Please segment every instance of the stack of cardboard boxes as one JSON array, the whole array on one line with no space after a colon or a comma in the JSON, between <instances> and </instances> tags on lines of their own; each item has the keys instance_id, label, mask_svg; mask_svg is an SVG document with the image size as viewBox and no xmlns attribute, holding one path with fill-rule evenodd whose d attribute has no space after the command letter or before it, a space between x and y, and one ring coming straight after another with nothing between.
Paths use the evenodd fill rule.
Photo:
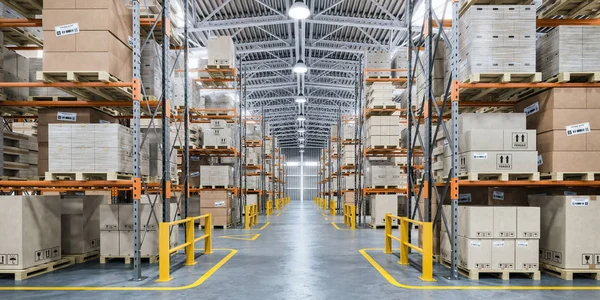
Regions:
<instances>
[{"instance_id":1,"label":"stack of cardboard boxes","mask_svg":"<svg viewBox=\"0 0 600 300\"><path fill-rule=\"evenodd\" d=\"M476 174L500 174L504 173L523 174L537 174L536 130L527 130L525 123L525 114L513 113L509 114L495 113L478 114L474 113L466 113L460 115L458 119L459 135L459 158L459 173L470 174L475 178ZM444 177L448 175L451 167L451 149L443 133L439 138L437 146L433 151L435 158L433 168L440 176ZM450 129L450 123L446 124Z\"/></svg>"},{"instance_id":2,"label":"stack of cardboard boxes","mask_svg":"<svg viewBox=\"0 0 600 300\"><path fill-rule=\"evenodd\" d=\"M525 72L532 73L536 71L535 59L536 37L536 11L534 6L526 5L473 5L461 16L459 24L459 80L464 81L472 74L479 73L492 73Z\"/></svg>"},{"instance_id":3,"label":"stack of cardboard boxes","mask_svg":"<svg viewBox=\"0 0 600 300\"><path fill-rule=\"evenodd\" d=\"M100 255L106 257L133 257L134 247L133 206L130 202L129 204L104 204L100 206ZM158 255L158 223L163 222L162 211L162 203L159 196L155 195L151 195L151 201L148 197L143 197L140 202L140 236L143 236L143 242L140 249L140 255L146 257ZM170 239L170 248L178 243L179 239L179 231L176 226L171 232ZM170 203L170 220L176 220L177 212L177 203Z\"/></svg>"},{"instance_id":4,"label":"stack of cardboard boxes","mask_svg":"<svg viewBox=\"0 0 600 300\"><path fill-rule=\"evenodd\" d=\"M0 203L0 218L3 222L0 228L0 264L0 270L20 270L61 259L61 201L59 196L0 196Z\"/></svg>"},{"instance_id":5,"label":"stack of cardboard boxes","mask_svg":"<svg viewBox=\"0 0 600 300\"><path fill-rule=\"evenodd\" d=\"M223 120L212 120L208 129L203 130L203 146L211 148L211 147L218 148L233 148L233 133L234 131L231 124L228 123Z\"/></svg>"},{"instance_id":6,"label":"stack of cardboard boxes","mask_svg":"<svg viewBox=\"0 0 600 300\"><path fill-rule=\"evenodd\" d=\"M29 71L30 67L29 63L29 59L13 51L8 50L4 52L3 65L3 70L4 81L9 82L29 82ZM4 92L8 100L27 100L30 94L29 88L25 87L12 87L8 88L4 88Z\"/></svg>"},{"instance_id":7,"label":"stack of cardboard boxes","mask_svg":"<svg viewBox=\"0 0 600 300\"><path fill-rule=\"evenodd\" d=\"M563 269L575 269L582 270L595 269L600 262L600 240L597 229L600 225L600 220L597 216L600 212L600 206L597 202L598 196L592 195L557 196L531 195L530 200L531 205L539 207L541 211L540 262Z\"/></svg>"},{"instance_id":8,"label":"stack of cardboard boxes","mask_svg":"<svg viewBox=\"0 0 600 300\"><path fill-rule=\"evenodd\" d=\"M107 203L110 198L109 194L108 196L98 195L72 196L66 196L61 199L62 206L61 223L61 245L63 254L83 254L100 249L100 204Z\"/></svg>"},{"instance_id":9,"label":"stack of cardboard boxes","mask_svg":"<svg viewBox=\"0 0 600 300\"><path fill-rule=\"evenodd\" d=\"M15 179L32 179L37 177L38 171L38 146L37 137L27 135L8 131L0 131L0 153L2 153L2 157L0 159L0 168L2 171L2 176L4 176Z\"/></svg>"},{"instance_id":10,"label":"stack of cardboard boxes","mask_svg":"<svg viewBox=\"0 0 600 300\"><path fill-rule=\"evenodd\" d=\"M600 62L594 58L600 45L600 27L596 26L563 26L557 27L537 40L537 67L538 71L542 72L543 81L565 72L598 72L600 69ZM568 80L569 76L561 78Z\"/></svg>"},{"instance_id":11,"label":"stack of cardboard boxes","mask_svg":"<svg viewBox=\"0 0 600 300\"><path fill-rule=\"evenodd\" d=\"M131 173L133 169L133 141L131 129L118 124L108 124L48 124L48 132L49 172L104 172ZM148 147L142 147L140 153L141 175L148 175L149 165L149 158ZM52 176L46 176L48 180Z\"/></svg>"},{"instance_id":12,"label":"stack of cardboard boxes","mask_svg":"<svg viewBox=\"0 0 600 300\"><path fill-rule=\"evenodd\" d=\"M44 48L43 71L48 72L56 71L60 72L69 71L105 71L124 81L129 81L132 77L132 53L128 38L132 35L132 28L131 24L132 16L131 12L121 0L78 0L76 1L45 1L43 12Z\"/></svg>"},{"instance_id":13,"label":"stack of cardboard boxes","mask_svg":"<svg viewBox=\"0 0 600 300\"><path fill-rule=\"evenodd\" d=\"M459 236L458 241L459 267L468 270L479 270L483 271L502 270L535 271L539 270L539 261L538 257L540 232L540 209L536 207L486 206L460 206L458 214L458 230ZM442 229L440 238L442 259L448 262L451 258L451 244L446 231ZM443 206L445 216L451 216L451 208L448 204Z\"/></svg>"},{"instance_id":14,"label":"stack of cardboard boxes","mask_svg":"<svg viewBox=\"0 0 600 300\"><path fill-rule=\"evenodd\" d=\"M226 188L234 186L233 173L233 168L230 166L211 166L205 165L200 167L200 187L224 187Z\"/></svg>"},{"instance_id":15,"label":"stack of cardboard boxes","mask_svg":"<svg viewBox=\"0 0 600 300\"><path fill-rule=\"evenodd\" d=\"M399 195L395 194L389 195L370 195L370 204L371 226L385 226L385 215L387 214L398 215L398 199ZM394 226L398 225L397 219L392 219L392 225Z\"/></svg>"},{"instance_id":16,"label":"stack of cardboard boxes","mask_svg":"<svg viewBox=\"0 0 600 300\"><path fill-rule=\"evenodd\" d=\"M212 218L212 225L219 226L227 226L232 224L233 206L232 208L233 194L228 191L201 191L199 195L200 197L200 215L211 214ZM205 223L204 219L201 219L199 224L203 226Z\"/></svg>"},{"instance_id":17,"label":"stack of cardboard boxes","mask_svg":"<svg viewBox=\"0 0 600 300\"><path fill-rule=\"evenodd\" d=\"M540 173L558 173L562 172L573 173L600 172L600 88L556 88L537 95L529 99L519 102L515 107L515 111L524 112L527 116L527 128L537 131L537 149L541 153L538 161Z\"/></svg>"},{"instance_id":18,"label":"stack of cardboard boxes","mask_svg":"<svg viewBox=\"0 0 600 300\"><path fill-rule=\"evenodd\" d=\"M208 66L215 66L231 68L235 67L235 47L231 36L220 36L209 39L208 44Z\"/></svg>"},{"instance_id":19,"label":"stack of cardboard boxes","mask_svg":"<svg viewBox=\"0 0 600 300\"><path fill-rule=\"evenodd\" d=\"M366 124L366 135L367 139L366 143L366 147L383 147L394 148L399 146L400 134L400 117L397 115L393 115L389 116L372 116L367 119Z\"/></svg>"},{"instance_id":20,"label":"stack of cardboard boxes","mask_svg":"<svg viewBox=\"0 0 600 300\"><path fill-rule=\"evenodd\" d=\"M398 103L393 101L395 97L393 93L395 89L394 85L390 82L376 82L368 87L367 92L367 108L378 108L393 109L398 107Z\"/></svg>"},{"instance_id":21,"label":"stack of cardboard boxes","mask_svg":"<svg viewBox=\"0 0 600 300\"><path fill-rule=\"evenodd\" d=\"M376 71L368 72L366 76L373 77L380 77L389 78L391 74L389 70L391 67L391 59L390 55L388 51L368 51L367 56L367 69L383 69L386 71Z\"/></svg>"}]
</instances>

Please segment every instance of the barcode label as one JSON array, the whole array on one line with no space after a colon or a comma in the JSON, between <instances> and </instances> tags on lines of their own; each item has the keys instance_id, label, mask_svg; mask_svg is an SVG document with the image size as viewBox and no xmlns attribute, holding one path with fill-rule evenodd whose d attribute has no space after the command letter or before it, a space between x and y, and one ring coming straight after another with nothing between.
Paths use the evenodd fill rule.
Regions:
<instances>
[{"instance_id":1,"label":"barcode label","mask_svg":"<svg viewBox=\"0 0 600 300\"><path fill-rule=\"evenodd\" d=\"M494 241L493 244L494 247L503 247L505 246L505 242L503 241Z\"/></svg>"},{"instance_id":2,"label":"barcode label","mask_svg":"<svg viewBox=\"0 0 600 300\"><path fill-rule=\"evenodd\" d=\"M543 165L543 160L542 155L538 155L537 165L539 165L537 166Z\"/></svg>"},{"instance_id":3,"label":"barcode label","mask_svg":"<svg viewBox=\"0 0 600 300\"><path fill-rule=\"evenodd\" d=\"M472 195L469 193L465 193L467 194L459 194L458 202L461 203L473 202L472 201Z\"/></svg>"},{"instance_id":4,"label":"barcode label","mask_svg":"<svg viewBox=\"0 0 600 300\"><path fill-rule=\"evenodd\" d=\"M487 159L488 157L487 153L473 153L473 159Z\"/></svg>"},{"instance_id":5,"label":"barcode label","mask_svg":"<svg viewBox=\"0 0 600 300\"><path fill-rule=\"evenodd\" d=\"M504 196L504 192L497 191L493 191L493 199L496 200L501 200L501 201L505 200Z\"/></svg>"},{"instance_id":6,"label":"barcode label","mask_svg":"<svg viewBox=\"0 0 600 300\"><path fill-rule=\"evenodd\" d=\"M111 122L104 120L99 120L99 123L102 124L110 124Z\"/></svg>"},{"instance_id":7,"label":"barcode label","mask_svg":"<svg viewBox=\"0 0 600 300\"><path fill-rule=\"evenodd\" d=\"M63 121L76 122L77 113L63 112L58 112L57 115L57 120L59 121Z\"/></svg>"},{"instance_id":8,"label":"barcode label","mask_svg":"<svg viewBox=\"0 0 600 300\"><path fill-rule=\"evenodd\" d=\"M215 206L218 207L226 206L225 205L225 201L218 201L220 202L215 202Z\"/></svg>"},{"instance_id":9,"label":"barcode label","mask_svg":"<svg viewBox=\"0 0 600 300\"><path fill-rule=\"evenodd\" d=\"M526 116L529 116L535 113L539 112L539 102L536 102L528 106L524 109Z\"/></svg>"},{"instance_id":10,"label":"barcode label","mask_svg":"<svg viewBox=\"0 0 600 300\"><path fill-rule=\"evenodd\" d=\"M571 206L589 206L589 199L587 198L572 198L571 201Z\"/></svg>"},{"instance_id":11,"label":"barcode label","mask_svg":"<svg viewBox=\"0 0 600 300\"><path fill-rule=\"evenodd\" d=\"M583 134L589 133L591 131L589 121L585 123L570 125L566 126L566 130L567 136L569 136Z\"/></svg>"},{"instance_id":12,"label":"barcode label","mask_svg":"<svg viewBox=\"0 0 600 300\"><path fill-rule=\"evenodd\" d=\"M68 24L59 26L55 26L55 33L57 37L68 35L76 34L79 33L79 28L78 23L71 23L73 24Z\"/></svg>"},{"instance_id":13,"label":"barcode label","mask_svg":"<svg viewBox=\"0 0 600 300\"><path fill-rule=\"evenodd\" d=\"M200 174L200 172L194 172L190 174L190 177L198 177Z\"/></svg>"}]
</instances>

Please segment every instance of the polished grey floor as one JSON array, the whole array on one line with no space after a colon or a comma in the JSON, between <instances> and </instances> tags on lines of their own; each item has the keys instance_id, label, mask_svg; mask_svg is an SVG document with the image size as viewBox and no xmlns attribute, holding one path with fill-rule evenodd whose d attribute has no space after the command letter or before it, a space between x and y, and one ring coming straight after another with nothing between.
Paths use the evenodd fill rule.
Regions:
<instances>
[{"instance_id":1,"label":"polished grey floor","mask_svg":"<svg viewBox=\"0 0 600 300\"><path fill-rule=\"evenodd\" d=\"M112 263L101 265L96 261L64 269L18 283L10 279L0 279L0 299L29 299L45 297L56 299L173 299L180 297L195 299L389 299L409 296L418 299L442 298L453 299L465 298L474 299L494 298L503 299L600 299L600 283L591 279L580 278L570 283L546 275L539 283L525 278L519 278L505 282L493 277L476 282L463 279L456 281L447 280L448 270L438 266L435 273L438 282L425 284L418 279L419 271L412 266L398 266L396 256L382 254L383 231L368 229L352 230L338 230L331 224L332 220L344 228L340 217L325 217L310 201L293 203L278 216L261 217L259 227L271 222L264 230L255 229L248 231L240 229L215 230L214 249L214 254L198 256L196 265L192 267L182 267L172 273L173 280L168 283L155 283L157 276L156 265L145 265L143 274L149 278L141 282L130 282L132 271L121 263ZM594 290L570 291L538 290L508 291L501 286L572 286ZM359 249L373 249L365 252L395 280L409 288L395 287L360 253ZM420 289L424 286L437 287L496 287L498 290L442 290ZM231 258L199 285L191 287L209 270L228 257ZM220 237L248 234L260 234L256 240L241 240ZM98 288L115 288L124 287L132 290L94 290ZM68 288L90 287L88 291L68 290ZM1 290L15 288L20 289L36 287L40 290ZM419 256L414 256L413 263L418 263ZM172 259L180 262L182 257L178 256ZM158 287L166 290L149 290Z\"/></svg>"}]
</instances>

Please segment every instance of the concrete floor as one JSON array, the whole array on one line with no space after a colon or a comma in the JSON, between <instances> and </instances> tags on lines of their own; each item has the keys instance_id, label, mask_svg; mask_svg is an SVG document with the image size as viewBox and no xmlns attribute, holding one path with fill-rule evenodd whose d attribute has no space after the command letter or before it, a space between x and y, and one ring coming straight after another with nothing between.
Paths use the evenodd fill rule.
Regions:
<instances>
[{"instance_id":1,"label":"concrete floor","mask_svg":"<svg viewBox=\"0 0 600 300\"><path fill-rule=\"evenodd\" d=\"M28 299L46 297L57 299L150 299L173 299L180 297L211 299L317 299L388 299L402 296L426 299L437 297L451 299L485 299L489 298L506 299L600 299L600 282L580 277L571 283L545 275L537 282L524 278L514 279L507 283L492 277L475 282L464 279L455 282L444 278L449 274L448 269L437 266L435 274L438 283L423 283L418 279L419 271L411 266L404 267L397 264L397 256L382 254L383 230L362 229L353 231L336 229L330 222L334 221L343 229L341 218L324 217L310 201L293 203L278 216L261 217L259 227L271 222L265 229L248 231L239 229L215 230L214 248L238 250L216 250L213 254L199 256L195 266L182 268L172 272L173 281L166 283L155 283L157 276L157 266L144 264L144 274L150 278L142 282L130 282L131 270L120 262L100 265L95 261L57 271L20 282L4 278L0 279L0 299ZM508 291L501 286L569 286L595 290L566 291L540 290ZM364 251L378 265L389 274L390 280L410 287L405 288L392 285L358 250L366 248L376 248ZM218 237L223 236L242 235L247 233L260 234L256 240L240 240ZM448 290L460 286L465 289L484 287L498 290ZM216 271L207 278L206 272L211 268ZM181 262L181 255L172 259ZM413 261L418 262L420 256L414 256ZM10 290L15 288L36 290Z\"/></svg>"}]
</instances>

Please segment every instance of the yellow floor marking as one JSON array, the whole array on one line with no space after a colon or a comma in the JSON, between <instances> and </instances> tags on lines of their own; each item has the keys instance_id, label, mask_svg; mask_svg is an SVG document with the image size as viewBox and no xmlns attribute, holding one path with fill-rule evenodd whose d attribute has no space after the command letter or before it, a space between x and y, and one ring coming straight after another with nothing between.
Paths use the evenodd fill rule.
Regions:
<instances>
[{"instance_id":1,"label":"yellow floor marking","mask_svg":"<svg viewBox=\"0 0 600 300\"><path fill-rule=\"evenodd\" d=\"M600 286L439 286L435 285L425 286L413 286L400 283L392 276L367 253L367 251L383 251L383 248L366 248L358 250L368 262L391 284L398 287L406 289L427 290L564 290L568 291L583 290L600 290Z\"/></svg>"},{"instance_id":2,"label":"yellow floor marking","mask_svg":"<svg viewBox=\"0 0 600 300\"><path fill-rule=\"evenodd\" d=\"M172 287L162 287L158 286L154 287L97 287L75 286L52 287L34 286L29 287L25 286L11 287L0 287L0 291L176 291L189 289L197 287L201 285L235 255L238 251L234 249L213 249L213 251L229 251L231 252L194 282L186 286ZM173 273L174 277L177 277L178 273ZM182 272L180 276L186 276Z\"/></svg>"},{"instance_id":3,"label":"yellow floor marking","mask_svg":"<svg viewBox=\"0 0 600 300\"><path fill-rule=\"evenodd\" d=\"M335 229L336 228L338 230L350 230L348 229L343 228L345 229L343 229L338 226L335 222L331 222L331 223Z\"/></svg>"},{"instance_id":4,"label":"yellow floor marking","mask_svg":"<svg viewBox=\"0 0 600 300\"><path fill-rule=\"evenodd\" d=\"M275 216L280 216L282 212L280 212Z\"/></svg>"},{"instance_id":5,"label":"yellow floor marking","mask_svg":"<svg viewBox=\"0 0 600 300\"><path fill-rule=\"evenodd\" d=\"M266 224L262 226L259 230L263 230L268 226L270 225L270 222L267 222Z\"/></svg>"},{"instance_id":6,"label":"yellow floor marking","mask_svg":"<svg viewBox=\"0 0 600 300\"><path fill-rule=\"evenodd\" d=\"M253 241L257 239L260 235L261 234L243 234L239 235L235 235L219 236L219 238L229 239L244 240Z\"/></svg>"}]
</instances>

